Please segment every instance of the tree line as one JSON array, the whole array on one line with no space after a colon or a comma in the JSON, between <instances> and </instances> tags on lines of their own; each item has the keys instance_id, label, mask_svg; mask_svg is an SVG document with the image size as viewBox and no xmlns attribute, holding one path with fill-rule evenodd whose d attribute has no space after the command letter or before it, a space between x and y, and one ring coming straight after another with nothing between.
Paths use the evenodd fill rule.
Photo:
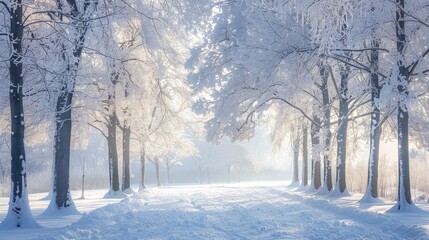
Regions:
<instances>
[{"instance_id":1,"label":"tree line","mask_svg":"<svg viewBox=\"0 0 429 240\"><path fill-rule=\"evenodd\" d=\"M311 158L311 177L310 190L323 195L331 193L340 196L347 195L347 155L350 151L350 144L358 144L356 139L369 139L366 189L362 202L378 201L379 191L380 139L397 138L398 176L396 204L391 210L400 211L414 207L411 196L410 173L410 144L427 150L427 90L429 54L427 34L428 30L428 4L424 1L388 0L382 1L327 0L321 1L219 1L209 20L201 23L206 40L194 50L189 62L191 71L190 80L196 93L209 93L205 95L200 94L193 108L200 114L211 116L206 125L208 141L216 142L225 135L237 141L253 137L256 127L263 125L270 126L273 143L281 146L287 135L292 137L294 181L298 181L298 151L303 148L303 159ZM349 132L361 129L352 137ZM307 167L304 159L302 170ZM332 166L333 157L337 166ZM311 151L306 144L310 141ZM304 185L307 178L304 173Z\"/></svg>"},{"instance_id":2,"label":"tree line","mask_svg":"<svg viewBox=\"0 0 429 240\"><path fill-rule=\"evenodd\" d=\"M2 133L10 132L11 176L10 202L7 216L1 224L7 227L38 227L31 215L27 191L27 162L25 147L34 144L52 144L53 160L51 203L46 211L60 214L72 214L77 212L70 194L70 153L73 145L87 145L88 125L104 136L108 144L109 180L110 191L104 197L120 197L130 192L130 151L140 153L142 175L140 185L143 190L145 162L149 161L159 166L161 160L167 156L172 164L198 153L189 136L191 132L197 131L199 121L191 111L191 90L186 82L186 71L183 66L192 41L182 41L193 37L184 30L192 24L190 20L197 6L186 3L163 1L138 1L102 2L97 0L31 1L12 0L0 2L1 15L0 30L2 84L9 90L1 95L3 103L8 101L9 107L2 104L2 116L10 116L10 120L2 121ZM123 168L122 181L119 177L118 144L121 144ZM35 139L29 141L26 126L30 127Z\"/></svg>"}]
</instances>

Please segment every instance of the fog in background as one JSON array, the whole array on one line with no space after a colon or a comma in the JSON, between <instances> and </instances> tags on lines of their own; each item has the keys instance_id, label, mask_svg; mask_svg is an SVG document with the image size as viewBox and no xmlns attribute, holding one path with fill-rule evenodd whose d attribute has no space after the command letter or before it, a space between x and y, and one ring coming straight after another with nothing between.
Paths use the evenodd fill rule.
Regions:
<instances>
[{"instance_id":1,"label":"fog in background","mask_svg":"<svg viewBox=\"0 0 429 240\"><path fill-rule=\"evenodd\" d=\"M170 185L183 184L208 184L247 181L290 181L292 174L292 155L290 142L286 141L280 151L274 151L266 129L260 128L256 132L255 137L248 141L233 143L228 139L223 139L219 145L215 145L193 138L200 152L197 156L190 157L171 167L170 172ZM90 189L102 188L108 189L109 177L108 173L107 144L105 138L95 131L91 131L86 150L73 150L71 154L71 171L70 182L72 190L80 190L83 170L82 165L85 158L85 188ZM50 191L51 183L53 151L51 144L46 144L27 148L28 170L28 189L30 193ZM363 191L366 181L368 153L365 149L366 142L357 143L353 154L348 159L347 170L350 178L359 179L354 181L348 180L348 188L352 191ZM396 179L392 178L397 169L396 142L382 142L380 155L382 159L381 182L389 185L390 192L385 194L394 196ZM1 196L8 196L10 187L10 159L7 138L3 136L0 150ZM411 171L418 171L427 167L427 153L414 147L411 153ZM131 183L138 186L140 178L140 157L137 152L132 152L131 167ZM155 169L153 164L147 160L145 181L147 186L155 186ZM165 165L160 168L161 184L166 185L167 173ZM423 178L413 179L420 174L412 174L412 182L427 181ZM122 172L122 152L118 149L120 164L120 176ZM303 156L300 155L300 165ZM336 160L333 158L333 167ZM301 177L301 165L299 172Z\"/></svg>"},{"instance_id":2,"label":"fog in background","mask_svg":"<svg viewBox=\"0 0 429 240\"><path fill-rule=\"evenodd\" d=\"M229 139L225 139L218 145L213 145L202 140L194 139L199 151L197 156L190 157L171 167L170 172L170 184L203 184L250 181L289 180L291 175L291 162L289 150L290 146L285 146L283 151L273 152L269 137L263 130L259 128L254 138L248 141L233 144ZM104 137L95 131L91 131L86 150L72 150L71 159L70 183L73 190L81 189L81 185L84 159L85 159L85 187L89 189L94 188L108 188L109 177L107 153L107 143ZM28 189L30 193L50 191L51 183L53 153L51 144L44 145L27 148L28 169ZM10 159L7 140L5 137L0 149L1 168L2 173L0 194L6 197L9 193L10 181ZM131 167L131 183L138 186L140 178L140 157L137 152L132 152ZM153 163L146 161L146 185L155 185L155 169ZM166 168L163 164L160 171L161 179L161 184L166 184ZM120 176L122 172L122 152L118 151L120 163ZM230 177L227 171L230 167Z\"/></svg>"}]
</instances>

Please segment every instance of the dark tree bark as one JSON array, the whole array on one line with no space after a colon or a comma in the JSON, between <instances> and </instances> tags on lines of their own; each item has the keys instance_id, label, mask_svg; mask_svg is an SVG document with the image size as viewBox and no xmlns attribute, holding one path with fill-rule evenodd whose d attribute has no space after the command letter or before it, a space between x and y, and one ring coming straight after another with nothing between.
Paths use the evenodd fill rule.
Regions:
<instances>
[{"instance_id":1,"label":"dark tree bark","mask_svg":"<svg viewBox=\"0 0 429 240\"><path fill-rule=\"evenodd\" d=\"M129 121L130 115L129 117L128 105L124 110L123 112L124 116L124 124L121 128L123 137L122 141L123 145L123 165L122 186L122 191L124 191L131 188L130 187L130 150L131 130L129 125ZM129 84L127 81L125 84L125 89L124 93L126 100L129 96Z\"/></svg>"},{"instance_id":2,"label":"dark tree bark","mask_svg":"<svg viewBox=\"0 0 429 240\"><path fill-rule=\"evenodd\" d=\"M10 87L9 96L11 115L11 155L12 159L11 164L12 196L13 209L16 213L18 220L21 214L21 209L20 205L17 201L23 197L23 191L26 187L26 177L25 164L26 160L25 156L24 135L25 130L23 102L23 93L22 89L23 83L22 72L22 39L23 35L22 16L22 8L21 1L15 1L16 5L16 8L12 9L10 27L11 25L11 39L13 50L13 54L10 60L9 72L10 74Z\"/></svg>"},{"instance_id":3,"label":"dark tree bark","mask_svg":"<svg viewBox=\"0 0 429 240\"><path fill-rule=\"evenodd\" d=\"M314 189L317 190L320 188L321 184L321 175L320 150L320 138L319 136L320 132L320 128L321 122L320 118L315 115L314 114L313 119L311 126L311 133L312 155L312 181L311 183Z\"/></svg>"},{"instance_id":4,"label":"dark tree bark","mask_svg":"<svg viewBox=\"0 0 429 240\"><path fill-rule=\"evenodd\" d=\"M302 154L302 186L307 186L308 184L308 145L307 147L308 141L308 130L306 125L303 129L302 137L303 135L302 142L302 149L303 147Z\"/></svg>"},{"instance_id":5,"label":"dark tree bark","mask_svg":"<svg viewBox=\"0 0 429 240\"><path fill-rule=\"evenodd\" d=\"M112 75L112 84L111 89L108 94L108 117L107 128L108 132L107 137L108 146L109 168L110 186L110 190L115 192L120 190L119 179L118 156L116 142L116 128L118 124L118 121L116 113L115 93L115 89L118 78L118 73L114 72Z\"/></svg>"},{"instance_id":6,"label":"dark tree bark","mask_svg":"<svg viewBox=\"0 0 429 240\"><path fill-rule=\"evenodd\" d=\"M23 55L22 50L23 25L22 20L22 4L21 0L10 1L14 7L10 9L10 41L12 44L12 54L9 65L10 83L9 95L11 120L11 192L8 213L6 218L1 224L9 224L16 227L19 227L35 223L31 215L28 202L26 170L26 159L24 141L25 123L24 119L23 98L23 70L22 59ZM23 219L27 214L30 219ZM31 221L26 223L26 220Z\"/></svg>"},{"instance_id":7,"label":"dark tree bark","mask_svg":"<svg viewBox=\"0 0 429 240\"><path fill-rule=\"evenodd\" d=\"M409 114L406 102L408 95L409 74L408 69L405 65L405 47L406 43L405 26L405 14L404 10L405 6L405 0L396 0L397 7L396 16L396 43L397 51L399 55L397 64L399 69L398 76L398 90L399 94L397 119L398 123L398 167L399 175L397 204L396 206L399 211L404 204L412 204L410 185L409 160L408 129Z\"/></svg>"},{"instance_id":8,"label":"dark tree bark","mask_svg":"<svg viewBox=\"0 0 429 240\"><path fill-rule=\"evenodd\" d=\"M339 119L337 137L337 164L336 181L336 185L339 189L339 192L343 193L346 189L346 164L347 142L347 135L349 108L348 87L348 83L350 70L350 66L344 65L346 66L342 66L341 73L341 80L339 92Z\"/></svg>"},{"instance_id":9,"label":"dark tree bark","mask_svg":"<svg viewBox=\"0 0 429 240\"><path fill-rule=\"evenodd\" d=\"M379 64L379 51L377 50L371 50L370 61L371 73L370 77L371 95L371 116L370 139L370 148L368 164L368 174L367 189L363 198L366 198L369 193L372 198L378 198L378 176L379 154L380 139L381 133L380 110L378 107L377 102L379 101L381 89L381 85L379 81L379 77L377 73ZM377 39L373 39L371 42L371 47L375 49L379 47L380 41Z\"/></svg>"},{"instance_id":10,"label":"dark tree bark","mask_svg":"<svg viewBox=\"0 0 429 240\"><path fill-rule=\"evenodd\" d=\"M72 103L77 73L83 48L86 33L89 26L89 21L85 21L86 17L83 16L91 3L85 0L83 13L80 13L77 5L74 0L68 0L71 10L71 15L75 18L80 20L73 23L78 36L74 41L73 57L66 57L63 52L63 58L67 63L66 69L57 100L56 107L56 128L54 146L54 167L53 196L55 199L56 206L59 208L66 208L72 206L73 204L70 193L69 181L70 161L70 148L72 125ZM61 4L57 7L61 10Z\"/></svg>"},{"instance_id":11,"label":"dark tree bark","mask_svg":"<svg viewBox=\"0 0 429 240\"><path fill-rule=\"evenodd\" d=\"M130 188L130 140L131 134L130 127L126 126L125 126L122 131L123 137L123 162L122 191L124 191Z\"/></svg>"},{"instance_id":12,"label":"dark tree bark","mask_svg":"<svg viewBox=\"0 0 429 240\"><path fill-rule=\"evenodd\" d=\"M323 133L324 139L323 146L324 174L324 185L326 185L328 191L332 191L332 179L331 162L329 156L330 147L331 141L331 135L330 124L331 126L330 115L331 108L330 104L328 84L328 70L326 65L322 64L320 67L320 74L322 82L320 88L322 92L323 116L322 124L323 128Z\"/></svg>"},{"instance_id":13,"label":"dark tree bark","mask_svg":"<svg viewBox=\"0 0 429 240\"><path fill-rule=\"evenodd\" d=\"M53 196L55 199L56 206L59 208L66 208L71 206L72 202L69 190L70 155L71 133L72 124L71 121L71 105L73 93L69 92L63 88L57 100L56 115L56 128L54 149L55 153L54 166L54 173ZM67 89L67 84L62 85Z\"/></svg>"}]
</instances>

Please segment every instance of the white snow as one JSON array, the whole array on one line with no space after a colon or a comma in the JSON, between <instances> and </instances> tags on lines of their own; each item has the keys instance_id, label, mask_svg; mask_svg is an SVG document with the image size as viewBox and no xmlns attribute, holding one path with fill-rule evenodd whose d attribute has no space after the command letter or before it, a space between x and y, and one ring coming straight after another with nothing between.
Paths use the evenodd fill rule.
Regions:
<instances>
[{"instance_id":1,"label":"white snow","mask_svg":"<svg viewBox=\"0 0 429 240\"><path fill-rule=\"evenodd\" d=\"M49 201L40 199L46 195L40 194L30 195L30 202L34 216L43 228L30 230L14 229L0 232L0 236L5 239L167 239L429 239L429 212L401 213L385 213L394 203L358 204L363 195L356 195L340 198L314 195L297 191L293 188L285 187L287 182L261 182L236 184L154 187L150 187L140 193L132 195L125 199L103 199L103 191L86 190L86 199L75 199L76 208L84 215L40 217L40 213L47 207ZM3 218L7 209L7 198L0 198L0 217ZM416 204L421 208L429 210L428 204ZM80 190L72 193L79 196Z\"/></svg>"},{"instance_id":2,"label":"white snow","mask_svg":"<svg viewBox=\"0 0 429 240\"><path fill-rule=\"evenodd\" d=\"M21 229L33 229L40 228L40 225L33 219L32 214L29 203L28 195L26 187L23 186L21 194L21 198L16 197L15 201L12 201L12 198L6 199L5 203L9 203L5 206L5 208L0 212L5 215L2 217L2 221L0 224L0 232L4 230L13 229L18 225L19 225ZM20 214L16 213L15 209L20 209ZM22 182L25 182L23 175L22 177ZM19 190L19 185L16 191L18 194ZM13 183L11 185L12 190L14 188Z\"/></svg>"},{"instance_id":3,"label":"white snow","mask_svg":"<svg viewBox=\"0 0 429 240\"><path fill-rule=\"evenodd\" d=\"M54 198L53 197L45 211L39 216L42 217L54 217L60 215L64 216L69 215L79 215L79 213L76 208L74 202L75 201L68 202L69 206L66 208L62 207L60 208L59 209L56 203Z\"/></svg>"},{"instance_id":4,"label":"white snow","mask_svg":"<svg viewBox=\"0 0 429 240\"><path fill-rule=\"evenodd\" d=\"M104 196L105 199L122 199L127 197L127 195L121 191L114 191L111 189L109 189L109 190Z\"/></svg>"}]
</instances>

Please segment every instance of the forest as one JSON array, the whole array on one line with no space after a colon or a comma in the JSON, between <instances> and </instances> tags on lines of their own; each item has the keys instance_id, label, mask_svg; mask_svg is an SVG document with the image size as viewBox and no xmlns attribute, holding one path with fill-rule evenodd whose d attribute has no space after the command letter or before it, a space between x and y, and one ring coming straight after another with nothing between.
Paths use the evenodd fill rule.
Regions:
<instances>
[{"instance_id":1,"label":"forest","mask_svg":"<svg viewBox=\"0 0 429 240\"><path fill-rule=\"evenodd\" d=\"M146 190L145 177L148 164L155 169L156 185L161 186L160 168L166 168L168 182L171 167L187 160L197 161L201 180L203 156L200 141L218 144L226 139L232 142L246 142L255 137L258 129L267 133L271 153L287 148L289 154L282 160L290 164L292 185L305 189L306 194L346 197L352 192L362 192L361 203L377 203L382 198L396 201L390 211L405 212L416 209L415 200L425 200L429 190L427 152L429 145L429 4L427 0L124 0L117 1L80 0L0 1L0 169L3 191L10 194L7 215L0 225L9 228L38 227L31 213L28 195L33 183L28 181L31 175L44 171L43 184L50 187L48 211L61 215L78 214L71 192L71 166L79 161L85 176L85 166L98 167L94 161L107 161L109 178L103 179L109 189L104 198L125 198L132 193L132 179L138 179L140 193ZM243 167L250 157L253 162L262 161L248 156L240 149L236 158L225 164L229 182L234 169ZM83 153L97 149L103 156L86 157L82 165ZM395 148L383 149L383 143L394 144Z\"/></svg>"}]
</instances>

